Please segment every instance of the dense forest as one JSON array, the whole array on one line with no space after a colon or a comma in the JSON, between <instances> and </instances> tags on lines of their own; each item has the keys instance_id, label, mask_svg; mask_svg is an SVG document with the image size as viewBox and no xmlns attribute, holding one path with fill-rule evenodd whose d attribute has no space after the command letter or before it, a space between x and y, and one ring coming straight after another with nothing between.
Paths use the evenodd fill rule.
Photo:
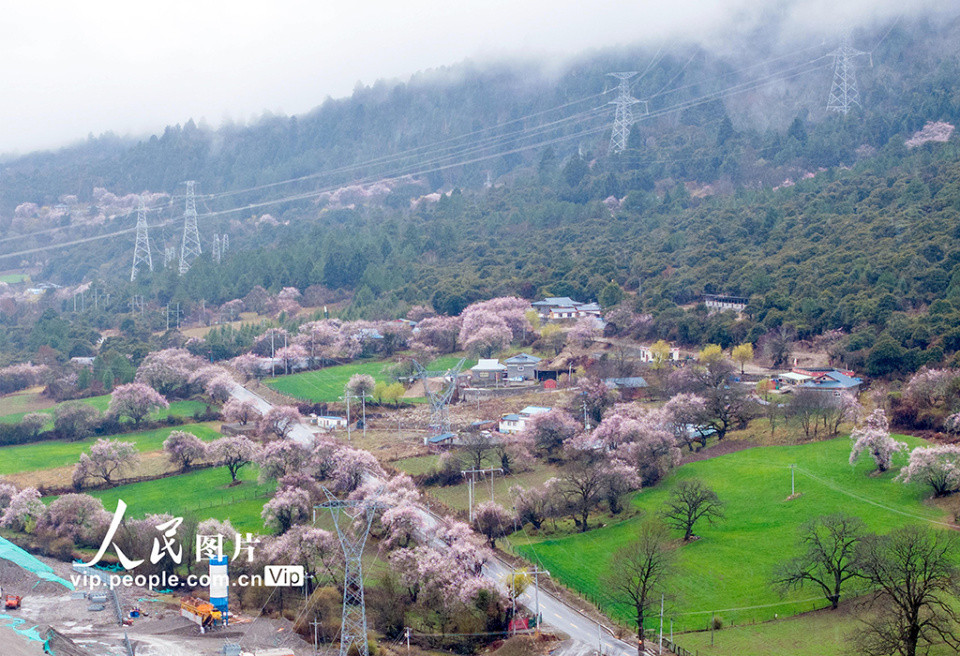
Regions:
<instances>
[{"instance_id":1,"label":"dense forest","mask_svg":"<svg viewBox=\"0 0 960 656\"><path fill-rule=\"evenodd\" d=\"M58 152L35 154L5 163L0 178L0 254L123 230L127 233L85 245L0 260L2 269L39 261L42 278L68 285L88 281L110 288L118 299L142 293L150 304L220 304L247 295L252 288L315 287L348 301L346 316L376 318L399 316L412 304L430 302L438 312L455 314L471 301L502 295L566 295L609 305L622 301L651 316L643 334L689 344L755 342L778 330L803 338L843 335L836 354L853 367L869 362L874 374L912 369L953 356L960 348L960 175L960 150L949 130L960 121L959 21L903 20L852 35L875 63L858 70L862 103L847 115L824 112L835 44L784 46L760 29L750 42L763 64L715 54L700 46L612 51L581 57L556 76L528 67L466 65L420 75L405 83L379 83L299 117L266 116L254 125L211 128L189 121L136 144L109 134ZM165 193L155 247L175 245L184 179L200 182L201 232L230 233L231 250L218 265L206 252L182 278L171 265L127 283L133 243L130 214L88 222L71 214L29 216L23 203L44 207L70 200L97 214L95 194ZM605 72L640 69L632 94L645 100L624 152L608 154L615 88ZM713 292L749 297L745 320L707 315L700 298ZM911 137L930 123L950 140L924 143ZM3 324L17 326L30 311L4 312Z\"/></svg>"}]
</instances>

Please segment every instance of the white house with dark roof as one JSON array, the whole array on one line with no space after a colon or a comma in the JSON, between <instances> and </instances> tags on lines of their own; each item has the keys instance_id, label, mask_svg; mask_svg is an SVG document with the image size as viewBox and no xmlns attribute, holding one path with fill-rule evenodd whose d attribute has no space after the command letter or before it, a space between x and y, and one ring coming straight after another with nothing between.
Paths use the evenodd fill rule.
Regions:
<instances>
[{"instance_id":1,"label":"white house with dark roof","mask_svg":"<svg viewBox=\"0 0 960 656\"><path fill-rule=\"evenodd\" d=\"M549 412L552 408L536 406L527 406L518 413L514 413L503 415L500 420L498 428L500 433L520 433L526 426L528 421L534 416L542 413Z\"/></svg>"},{"instance_id":2,"label":"white house with dark roof","mask_svg":"<svg viewBox=\"0 0 960 656\"><path fill-rule=\"evenodd\" d=\"M541 358L526 353L522 353L507 359L503 361L507 369L507 379L511 381L536 380L536 366L541 360Z\"/></svg>"},{"instance_id":3,"label":"white house with dark roof","mask_svg":"<svg viewBox=\"0 0 960 656\"><path fill-rule=\"evenodd\" d=\"M541 319L551 319L555 320L570 319L576 319L588 316L601 317L601 311L598 303L583 303L575 301L568 297L548 297L543 300L532 303L532 308L537 312Z\"/></svg>"}]
</instances>

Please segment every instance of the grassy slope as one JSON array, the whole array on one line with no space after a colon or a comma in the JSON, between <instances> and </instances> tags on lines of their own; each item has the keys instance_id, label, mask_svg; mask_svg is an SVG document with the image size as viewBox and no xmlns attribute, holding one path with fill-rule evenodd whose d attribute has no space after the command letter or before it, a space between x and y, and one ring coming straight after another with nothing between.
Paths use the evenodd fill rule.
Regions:
<instances>
[{"instance_id":1,"label":"grassy slope","mask_svg":"<svg viewBox=\"0 0 960 656\"><path fill-rule=\"evenodd\" d=\"M711 610L720 609L727 623L769 619L811 609L811 601L799 601L817 597L817 591L808 588L790 596L785 604L770 587L769 578L776 564L795 552L796 527L811 517L841 511L861 517L872 531L886 532L907 522L943 519L941 510L921 504L929 492L921 486L907 486L893 481L896 472L870 477L871 464L864 462L852 467L846 463L851 442L845 438L803 446L756 448L684 466L660 486L637 494L632 503L651 514L658 511L677 480L701 477L726 504L726 520L714 526L698 524L696 532L704 538L681 547L678 555L679 573L671 586L678 596L671 613L677 630L703 628ZM601 601L604 606L610 604L599 577L607 571L611 554L634 537L639 518L583 534L539 542L534 538L516 538L517 549L546 568L566 584ZM803 496L790 502L790 463L797 463L797 490ZM627 613L615 606L608 610L624 619ZM921 440L902 438L914 446ZM773 604L765 608L744 608Z\"/></svg>"},{"instance_id":2,"label":"grassy slope","mask_svg":"<svg viewBox=\"0 0 960 656\"><path fill-rule=\"evenodd\" d=\"M197 411L204 412L207 403L193 400L171 402L169 408L156 410L150 414L150 419L157 420L171 415L186 417L192 416ZM22 420L24 415L30 412L42 412L53 416L55 407L31 411L17 411L20 400L12 396L0 398L0 423L17 423ZM101 412L105 412L109 406L110 394L82 399L83 402L94 407ZM53 425L52 419L45 428L45 430L52 429ZM132 423L132 420L126 419L123 421Z\"/></svg>"},{"instance_id":3,"label":"grassy slope","mask_svg":"<svg viewBox=\"0 0 960 656\"><path fill-rule=\"evenodd\" d=\"M350 378L356 374L369 374L378 382L389 382L383 372L386 368L396 364L393 360L354 363L267 379L263 381L272 388L280 392L296 398L317 402L336 402L344 393L344 389ZM429 365L429 369L447 369L458 364L460 357L451 355L439 358ZM466 369L477 362L469 360L464 364Z\"/></svg>"},{"instance_id":4,"label":"grassy slope","mask_svg":"<svg viewBox=\"0 0 960 656\"><path fill-rule=\"evenodd\" d=\"M191 512L202 520L207 518L228 519L238 531L261 533L265 532L260 515L263 505L269 498L263 495L274 488L256 483L257 471L255 467L249 466L241 469L238 478L244 482L241 486L229 487L230 476L226 466L200 470L172 477L120 486L109 490L95 491L89 493L101 499L108 511L115 510L118 499L122 499L128 504L130 517L141 517L147 514L169 513L178 516Z\"/></svg>"},{"instance_id":5,"label":"grassy slope","mask_svg":"<svg viewBox=\"0 0 960 656\"><path fill-rule=\"evenodd\" d=\"M79 442L48 441L0 448L0 475L58 467L75 464L79 459L80 454L88 449L94 441L94 437ZM162 444L172 431L183 430L195 434L205 442L221 437L211 422L206 424L188 424L181 426L167 427L135 433L107 436L107 438L134 442L140 452L158 451L162 448Z\"/></svg>"},{"instance_id":6,"label":"grassy slope","mask_svg":"<svg viewBox=\"0 0 960 656\"><path fill-rule=\"evenodd\" d=\"M25 274L21 274L4 274L0 275L0 282L11 284L17 284L29 280L29 276Z\"/></svg>"}]
</instances>

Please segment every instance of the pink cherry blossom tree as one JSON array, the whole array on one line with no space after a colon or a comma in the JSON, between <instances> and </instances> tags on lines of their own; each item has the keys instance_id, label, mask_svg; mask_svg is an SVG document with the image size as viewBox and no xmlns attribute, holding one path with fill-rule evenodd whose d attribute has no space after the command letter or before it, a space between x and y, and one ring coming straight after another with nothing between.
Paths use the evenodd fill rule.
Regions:
<instances>
[{"instance_id":1,"label":"pink cherry blossom tree","mask_svg":"<svg viewBox=\"0 0 960 656\"><path fill-rule=\"evenodd\" d=\"M196 435L183 431L172 431L163 443L162 447L171 463L180 468L181 471L186 471L195 463L207 457L208 451L207 445L202 442Z\"/></svg>"},{"instance_id":2,"label":"pink cherry blossom tree","mask_svg":"<svg viewBox=\"0 0 960 656\"><path fill-rule=\"evenodd\" d=\"M261 376L263 372L262 362L260 358L253 354L244 353L230 361L233 367L248 381Z\"/></svg>"},{"instance_id":3,"label":"pink cherry blossom tree","mask_svg":"<svg viewBox=\"0 0 960 656\"><path fill-rule=\"evenodd\" d=\"M461 319L458 317L434 316L422 320L417 326L417 335L415 341L425 347L431 348L440 354L456 352L457 340L461 326Z\"/></svg>"},{"instance_id":4,"label":"pink cherry blossom tree","mask_svg":"<svg viewBox=\"0 0 960 656\"><path fill-rule=\"evenodd\" d=\"M0 482L0 512L2 512L5 508L9 506L11 499L18 493L18 489L14 485Z\"/></svg>"},{"instance_id":5,"label":"pink cherry blossom tree","mask_svg":"<svg viewBox=\"0 0 960 656\"><path fill-rule=\"evenodd\" d=\"M290 340L288 332L282 328L270 328L262 334L255 338L250 352L263 357L274 357L275 353L287 345Z\"/></svg>"},{"instance_id":6,"label":"pink cherry blossom tree","mask_svg":"<svg viewBox=\"0 0 960 656\"><path fill-rule=\"evenodd\" d=\"M568 339L572 340L584 349L598 340L603 334L602 322L598 318L589 316L578 319L574 326L568 333Z\"/></svg>"},{"instance_id":7,"label":"pink cherry blossom tree","mask_svg":"<svg viewBox=\"0 0 960 656\"><path fill-rule=\"evenodd\" d=\"M303 525L294 525L281 535L267 539L263 549L265 562L286 565L299 565L304 567L305 571L313 575L316 586L342 583L343 558L341 549L337 536L329 531Z\"/></svg>"},{"instance_id":8,"label":"pink cherry blossom tree","mask_svg":"<svg viewBox=\"0 0 960 656\"><path fill-rule=\"evenodd\" d=\"M259 478L261 483L271 480L276 480L295 472L301 471L310 458L310 451L299 443L292 441L283 440L270 442L260 449L256 461L260 469Z\"/></svg>"},{"instance_id":9,"label":"pink cherry blossom tree","mask_svg":"<svg viewBox=\"0 0 960 656\"><path fill-rule=\"evenodd\" d=\"M397 548L407 548L424 533L425 525L423 511L412 504L403 503L386 509L380 518L380 522L384 530L384 538L381 543L381 550L390 551Z\"/></svg>"},{"instance_id":10,"label":"pink cherry blossom tree","mask_svg":"<svg viewBox=\"0 0 960 656\"><path fill-rule=\"evenodd\" d=\"M381 478L385 478L385 473L374 456L367 451L345 447L338 452L336 464L331 474L332 490L340 494L348 494L361 485L365 477L372 475Z\"/></svg>"},{"instance_id":11,"label":"pink cherry blossom tree","mask_svg":"<svg viewBox=\"0 0 960 656\"><path fill-rule=\"evenodd\" d=\"M140 455L134 443L116 440L98 439L95 444L91 446L88 453L82 453L78 464L75 468L73 476L74 485L80 490L87 481L101 481L109 486L115 485L116 476L135 467L140 461Z\"/></svg>"},{"instance_id":12,"label":"pink cherry blossom tree","mask_svg":"<svg viewBox=\"0 0 960 656\"><path fill-rule=\"evenodd\" d=\"M460 340L464 349L481 358L489 358L505 349L511 342L512 334L506 323L500 317L494 317L480 326L473 332L467 332L461 328Z\"/></svg>"},{"instance_id":13,"label":"pink cherry blossom tree","mask_svg":"<svg viewBox=\"0 0 960 656\"><path fill-rule=\"evenodd\" d=\"M550 455L557 453L567 441L573 438L581 429L580 425L564 410L560 408L555 408L547 412L534 415L527 423L523 432L530 437L538 450Z\"/></svg>"},{"instance_id":14,"label":"pink cherry blossom tree","mask_svg":"<svg viewBox=\"0 0 960 656\"><path fill-rule=\"evenodd\" d=\"M90 435L100 418L100 412L88 404L79 401L70 401L58 405L54 411L54 424L56 432L63 438L69 441L82 439Z\"/></svg>"},{"instance_id":15,"label":"pink cherry blossom tree","mask_svg":"<svg viewBox=\"0 0 960 656\"><path fill-rule=\"evenodd\" d=\"M151 387L143 383L131 383L117 386L112 393L107 412L108 416L117 418L128 417L132 419L137 426L152 410L170 407L168 401Z\"/></svg>"},{"instance_id":16,"label":"pink cherry blossom tree","mask_svg":"<svg viewBox=\"0 0 960 656\"><path fill-rule=\"evenodd\" d=\"M906 451L907 445L890 437L888 422L884 410L879 408L872 412L865 419L862 424L855 428L851 434L851 438L854 442L849 461L852 466L863 453L868 453L875 463L878 471L883 472L888 470L892 464L893 453Z\"/></svg>"},{"instance_id":17,"label":"pink cherry blossom tree","mask_svg":"<svg viewBox=\"0 0 960 656\"><path fill-rule=\"evenodd\" d=\"M568 451L566 455L568 462L557 479L556 490L567 501L581 532L587 532L589 515L604 499L611 503L611 512L619 512L620 496L627 490L640 488L640 481L635 468L618 459L612 459L598 451Z\"/></svg>"},{"instance_id":18,"label":"pink cherry blossom tree","mask_svg":"<svg viewBox=\"0 0 960 656\"><path fill-rule=\"evenodd\" d=\"M960 489L960 445L937 445L929 447L918 447L911 452L909 462L901 471L897 479L907 483L918 481L929 485L933 488L935 497L941 497L956 491Z\"/></svg>"},{"instance_id":19,"label":"pink cherry blossom tree","mask_svg":"<svg viewBox=\"0 0 960 656\"><path fill-rule=\"evenodd\" d=\"M72 540L78 547L98 547L113 517L105 510L101 500L86 494L65 494L53 501L50 506L41 528L50 531L58 537Z\"/></svg>"},{"instance_id":20,"label":"pink cherry blossom tree","mask_svg":"<svg viewBox=\"0 0 960 656\"><path fill-rule=\"evenodd\" d=\"M694 442L700 442L701 447L705 447L707 438L707 423L709 419L707 401L698 395L690 393L683 393L672 396L663 407L670 428L678 445L686 445L692 453Z\"/></svg>"},{"instance_id":21,"label":"pink cherry blossom tree","mask_svg":"<svg viewBox=\"0 0 960 656\"><path fill-rule=\"evenodd\" d=\"M299 410L293 406L274 406L262 416L258 422L257 428L259 435L265 438L275 438L281 440L287 437L294 428L299 424L301 417Z\"/></svg>"},{"instance_id":22,"label":"pink cherry blossom tree","mask_svg":"<svg viewBox=\"0 0 960 656\"><path fill-rule=\"evenodd\" d=\"M141 364L137 371L135 381L148 385L165 397L175 397L187 392L192 374L205 365L203 360L190 354L186 349L166 349L148 354Z\"/></svg>"},{"instance_id":23,"label":"pink cherry blossom tree","mask_svg":"<svg viewBox=\"0 0 960 656\"><path fill-rule=\"evenodd\" d=\"M310 360L311 366L316 366L317 359L328 360L343 356L346 338L341 331L342 325L339 320L322 320L305 323L299 327L295 342L304 347Z\"/></svg>"},{"instance_id":24,"label":"pink cherry blossom tree","mask_svg":"<svg viewBox=\"0 0 960 656\"><path fill-rule=\"evenodd\" d=\"M960 370L954 369L929 369L925 368L912 376L904 390L904 396L919 408L938 407L947 399L955 382L960 378Z\"/></svg>"},{"instance_id":25,"label":"pink cherry blossom tree","mask_svg":"<svg viewBox=\"0 0 960 656\"><path fill-rule=\"evenodd\" d=\"M38 490L32 487L26 487L14 495L0 517L0 526L16 531L25 532L31 532L44 518L47 512L47 507L41 500L41 496Z\"/></svg>"},{"instance_id":26,"label":"pink cherry blossom tree","mask_svg":"<svg viewBox=\"0 0 960 656\"><path fill-rule=\"evenodd\" d=\"M276 357L280 359L284 366L284 373L288 374L298 367L302 367L302 363L308 358L308 353L306 349L299 344L294 343L276 351Z\"/></svg>"},{"instance_id":27,"label":"pink cherry blossom tree","mask_svg":"<svg viewBox=\"0 0 960 656\"><path fill-rule=\"evenodd\" d=\"M260 413L255 404L249 400L240 400L232 397L224 406L222 412L225 420L231 423L236 423L245 426L250 422L259 419Z\"/></svg>"},{"instance_id":28,"label":"pink cherry blossom tree","mask_svg":"<svg viewBox=\"0 0 960 656\"><path fill-rule=\"evenodd\" d=\"M230 378L228 374L224 373L210 379L204 387L204 391L211 400L216 403L224 403L230 398L234 388L234 381Z\"/></svg>"},{"instance_id":29,"label":"pink cherry blossom tree","mask_svg":"<svg viewBox=\"0 0 960 656\"><path fill-rule=\"evenodd\" d=\"M534 529L539 530L544 522L549 518L552 505L550 497L552 492L547 486L535 486L525 489L518 485L510 487L510 492L517 514L517 518L521 525L530 523Z\"/></svg>"},{"instance_id":30,"label":"pink cherry blossom tree","mask_svg":"<svg viewBox=\"0 0 960 656\"><path fill-rule=\"evenodd\" d=\"M310 516L311 504L310 496L306 490L286 488L279 491L276 496L264 505L261 516L267 528L281 535L291 528L295 524L305 520Z\"/></svg>"},{"instance_id":31,"label":"pink cherry blossom tree","mask_svg":"<svg viewBox=\"0 0 960 656\"><path fill-rule=\"evenodd\" d=\"M227 467L232 479L232 484L236 484L238 472L245 466L258 459L259 447L249 438L241 436L223 437L213 442L210 446L210 453L213 458Z\"/></svg>"}]
</instances>

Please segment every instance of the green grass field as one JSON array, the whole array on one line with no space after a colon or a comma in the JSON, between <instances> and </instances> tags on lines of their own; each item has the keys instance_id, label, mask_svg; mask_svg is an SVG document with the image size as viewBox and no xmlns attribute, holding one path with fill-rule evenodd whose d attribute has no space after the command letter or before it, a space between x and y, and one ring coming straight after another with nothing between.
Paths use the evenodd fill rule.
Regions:
<instances>
[{"instance_id":1,"label":"green grass field","mask_svg":"<svg viewBox=\"0 0 960 656\"><path fill-rule=\"evenodd\" d=\"M81 453L89 449L96 439L91 437L79 442L48 441L0 448L0 475L40 470L77 464ZM109 436L106 438L134 442L140 452L158 451L162 449L162 444L172 431L183 430L195 434L204 441L210 441L221 436L214 428L212 424L188 424L181 426L167 427L141 432Z\"/></svg>"},{"instance_id":2,"label":"green grass field","mask_svg":"<svg viewBox=\"0 0 960 656\"><path fill-rule=\"evenodd\" d=\"M201 401L188 400L171 402L169 408L160 409L151 413L150 418L156 421L171 416L191 417L196 412L203 412L207 404ZM20 402L9 397L5 397L0 400L0 423L18 423L29 411L13 411ZM94 407L102 413L107 411L110 400L110 394L82 399L82 402ZM55 407L33 411L48 414L52 419ZM53 419L45 426L43 430L49 430L53 428ZM134 423L129 418L125 418L124 423ZM4 402L9 398L11 398L9 405ZM7 410L12 410L8 415Z\"/></svg>"},{"instance_id":3,"label":"green grass field","mask_svg":"<svg viewBox=\"0 0 960 656\"><path fill-rule=\"evenodd\" d=\"M26 274L2 274L0 277L0 281L9 284L17 284L29 280L29 276Z\"/></svg>"},{"instance_id":4,"label":"green grass field","mask_svg":"<svg viewBox=\"0 0 960 656\"><path fill-rule=\"evenodd\" d=\"M931 494L925 487L892 481L901 462L883 476L871 476L872 463L863 462L852 468L847 462L851 443L846 437L802 446L755 448L683 466L660 486L636 494L632 501L636 508L649 514L658 512L676 481L698 477L711 486L726 505L726 519L716 525L698 524L695 531L703 538L677 548L678 572L670 586L677 596L668 612L677 631L703 628L713 610L729 624L774 619L824 605L814 588L806 588L782 600L768 583L776 564L795 553L796 528L809 518L840 511L862 518L872 531L883 533L906 523L943 520L945 513L922 502ZM600 578L608 569L612 553L634 538L640 516L605 528L547 541L517 533L513 539L516 550L542 566L565 584L598 601L606 612L629 622L626 610L611 603ZM790 501L790 464L797 463L796 480L799 497ZM916 438L900 437L912 446L924 443Z\"/></svg>"},{"instance_id":5,"label":"green grass field","mask_svg":"<svg viewBox=\"0 0 960 656\"><path fill-rule=\"evenodd\" d=\"M389 382L384 370L397 363L389 360L381 361L354 363L272 378L264 379L265 384L282 393L298 399L314 402L336 402L344 393L345 386L354 374L369 374L378 382ZM440 357L427 366L432 370L447 369L456 365L461 358L454 355ZM477 360L468 360L465 364L465 368L475 365Z\"/></svg>"},{"instance_id":6,"label":"green grass field","mask_svg":"<svg viewBox=\"0 0 960 656\"><path fill-rule=\"evenodd\" d=\"M220 520L229 519L234 527L241 532L265 533L260 511L270 497L264 495L273 490L273 485L257 485L257 468L252 465L241 469L238 478L244 482L240 486L229 487L230 475L226 467L210 468L156 480L129 484L106 490L89 492L93 496L100 498L110 513L116 509L118 499L123 499L127 503L130 516L136 518L151 514L168 513L178 517L190 513L202 520L213 517Z\"/></svg>"}]
</instances>

